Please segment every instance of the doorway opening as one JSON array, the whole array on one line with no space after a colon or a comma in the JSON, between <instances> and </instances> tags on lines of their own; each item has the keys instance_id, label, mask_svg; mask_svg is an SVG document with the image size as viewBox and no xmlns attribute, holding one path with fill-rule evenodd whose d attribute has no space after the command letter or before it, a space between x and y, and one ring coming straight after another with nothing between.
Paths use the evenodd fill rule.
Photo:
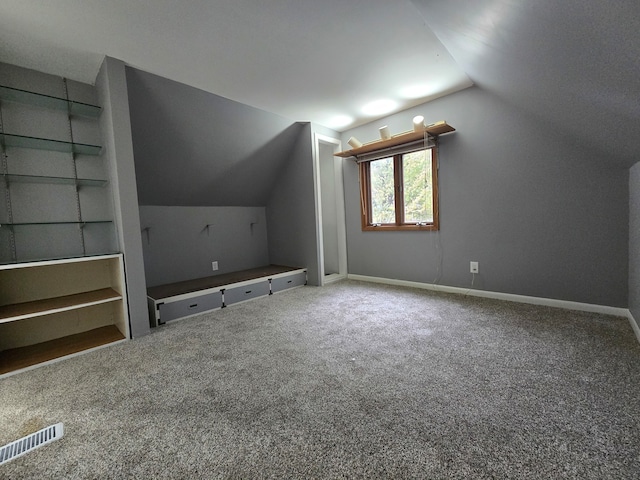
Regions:
<instances>
[{"instance_id":1,"label":"doorway opening","mask_svg":"<svg viewBox=\"0 0 640 480\"><path fill-rule=\"evenodd\" d=\"M322 285L345 278L347 274L346 235L342 158L334 156L334 153L341 150L341 142L337 139L315 134L316 193L316 203L318 223L318 242L320 274L320 280Z\"/></svg>"}]
</instances>

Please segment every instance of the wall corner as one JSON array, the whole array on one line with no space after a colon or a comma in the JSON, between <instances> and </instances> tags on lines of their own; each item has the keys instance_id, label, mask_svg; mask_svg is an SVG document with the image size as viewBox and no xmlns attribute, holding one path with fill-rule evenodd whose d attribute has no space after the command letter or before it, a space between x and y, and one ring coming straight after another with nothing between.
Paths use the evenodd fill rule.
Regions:
<instances>
[{"instance_id":1,"label":"wall corner","mask_svg":"<svg viewBox=\"0 0 640 480\"><path fill-rule=\"evenodd\" d=\"M131 331L133 338L145 335L150 332L146 298L146 285L143 256L133 149L125 66L122 61L109 57L105 57L96 79L96 88L103 111L100 119L105 159L108 163L114 207L114 214L119 246L124 255L124 261Z\"/></svg>"}]
</instances>

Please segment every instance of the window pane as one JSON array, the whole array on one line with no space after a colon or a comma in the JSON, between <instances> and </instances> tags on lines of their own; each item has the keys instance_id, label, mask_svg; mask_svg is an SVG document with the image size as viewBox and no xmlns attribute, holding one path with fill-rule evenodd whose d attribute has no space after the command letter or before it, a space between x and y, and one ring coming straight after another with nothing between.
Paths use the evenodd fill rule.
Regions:
<instances>
[{"instance_id":1,"label":"window pane","mask_svg":"<svg viewBox=\"0 0 640 480\"><path fill-rule=\"evenodd\" d=\"M433 222L432 167L432 162L431 149L419 151L402 155L403 181L404 217L404 223Z\"/></svg>"},{"instance_id":2,"label":"window pane","mask_svg":"<svg viewBox=\"0 0 640 480\"><path fill-rule=\"evenodd\" d=\"M394 182L394 177L393 158L388 158L370 162L370 172L371 194L372 211L371 220L373 224L395 223Z\"/></svg>"}]
</instances>

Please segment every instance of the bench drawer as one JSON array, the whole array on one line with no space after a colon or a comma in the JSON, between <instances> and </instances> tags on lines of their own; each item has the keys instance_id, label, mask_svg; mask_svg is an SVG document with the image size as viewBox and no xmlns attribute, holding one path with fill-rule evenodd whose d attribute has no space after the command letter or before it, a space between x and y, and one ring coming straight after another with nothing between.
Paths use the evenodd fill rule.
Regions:
<instances>
[{"instance_id":1,"label":"bench drawer","mask_svg":"<svg viewBox=\"0 0 640 480\"><path fill-rule=\"evenodd\" d=\"M271 288L273 293L275 293L286 289L293 288L299 286L305 285L306 281L306 272L300 272L291 275L275 278L271 280Z\"/></svg>"},{"instance_id":2,"label":"bench drawer","mask_svg":"<svg viewBox=\"0 0 640 480\"><path fill-rule=\"evenodd\" d=\"M261 281L243 286L226 289L224 291L224 302L225 306L262 296L268 295L270 291L269 288L269 284L268 280L261 280Z\"/></svg>"},{"instance_id":3,"label":"bench drawer","mask_svg":"<svg viewBox=\"0 0 640 480\"><path fill-rule=\"evenodd\" d=\"M163 323L167 321L215 309L222 307L222 293L218 292L197 296L187 299L168 303L164 303L159 305L160 322Z\"/></svg>"}]
</instances>

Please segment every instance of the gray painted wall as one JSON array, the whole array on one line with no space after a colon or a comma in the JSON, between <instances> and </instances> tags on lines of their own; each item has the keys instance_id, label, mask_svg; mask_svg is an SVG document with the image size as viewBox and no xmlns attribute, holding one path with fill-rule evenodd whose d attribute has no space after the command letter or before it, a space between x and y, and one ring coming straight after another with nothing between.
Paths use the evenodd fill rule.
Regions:
<instances>
[{"instance_id":1,"label":"gray painted wall","mask_svg":"<svg viewBox=\"0 0 640 480\"><path fill-rule=\"evenodd\" d=\"M271 263L307 267L309 283L313 285L319 285L319 276L315 211L314 181L312 147L312 131L310 123L301 124L302 129L293 147L293 151L283 168L279 171L267 205L267 212L269 256Z\"/></svg>"},{"instance_id":2,"label":"gray painted wall","mask_svg":"<svg viewBox=\"0 0 640 480\"><path fill-rule=\"evenodd\" d=\"M268 265L269 261L267 238L266 211L265 207L190 207L140 206L140 216L143 233L143 246L147 286L153 286ZM211 261L218 261L219 270L213 272Z\"/></svg>"},{"instance_id":3,"label":"gray painted wall","mask_svg":"<svg viewBox=\"0 0 640 480\"><path fill-rule=\"evenodd\" d=\"M387 124L393 135L411 129L413 115L423 114L427 123L445 119L458 131L441 137L439 174L441 231L437 232L362 232L360 227L358 174L355 162L344 162L349 273L471 288L470 261L479 261L479 271L473 287L485 290L567 300L626 308L628 293L629 189L628 170L611 168L612 162L601 162L599 155L563 136L477 87L469 89L343 133L343 145L352 134L364 143L379 138L378 127Z\"/></svg>"},{"instance_id":4,"label":"gray painted wall","mask_svg":"<svg viewBox=\"0 0 640 480\"><path fill-rule=\"evenodd\" d=\"M96 79L96 87L103 110L100 121L103 138L104 155L111 171L115 215L120 247L124 257L130 320L132 336L137 337L149 333L149 320L146 302L146 287L138 208L138 201L128 100L124 63L106 56Z\"/></svg>"},{"instance_id":5,"label":"gray painted wall","mask_svg":"<svg viewBox=\"0 0 640 480\"><path fill-rule=\"evenodd\" d=\"M319 124L311 122L311 128L312 134L318 134L326 136L332 138L340 138L340 133L334 130Z\"/></svg>"},{"instance_id":6,"label":"gray painted wall","mask_svg":"<svg viewBox=\"0 0 640 480\"><path fill-rule=\"evenodd\" d=\"M292 120L255 108L167 79L131 68L126 68L133 139L140 205L191 206L265 206L278 173L289 156L301 127Z\"/></svg>"},{"instance_id":7,"label":"gray painted wall","mask_svg":"<svg viewBox=\"0 0 640 480\"><path fill-rule=\"evenodd\" d=\"M630 232L629 241L629 308L635 320L640 323L640 161L630 169L629 182L629 206L630 210L629 221L629 228Z\"/></svg>"},{"instance_id":8,"label":"gray painted wall","mask_svg":"<svg viewBox=\"0 0 640 480\"><path fill-rule=\"evenodd\" d=\"M315 235L310 130L308 126L198 89L131 68L126 68L140 209L144 228L151 226L149 232L150 243L144 245L147 280L149 286L212 275L211 261L218 260L220 273L278 263L317 268ZM207 235L203 225L214 224ZM270 238L279 239L270 250ZM299 198L292 192L300 192Z\"/></svg>"}]
</instances>

